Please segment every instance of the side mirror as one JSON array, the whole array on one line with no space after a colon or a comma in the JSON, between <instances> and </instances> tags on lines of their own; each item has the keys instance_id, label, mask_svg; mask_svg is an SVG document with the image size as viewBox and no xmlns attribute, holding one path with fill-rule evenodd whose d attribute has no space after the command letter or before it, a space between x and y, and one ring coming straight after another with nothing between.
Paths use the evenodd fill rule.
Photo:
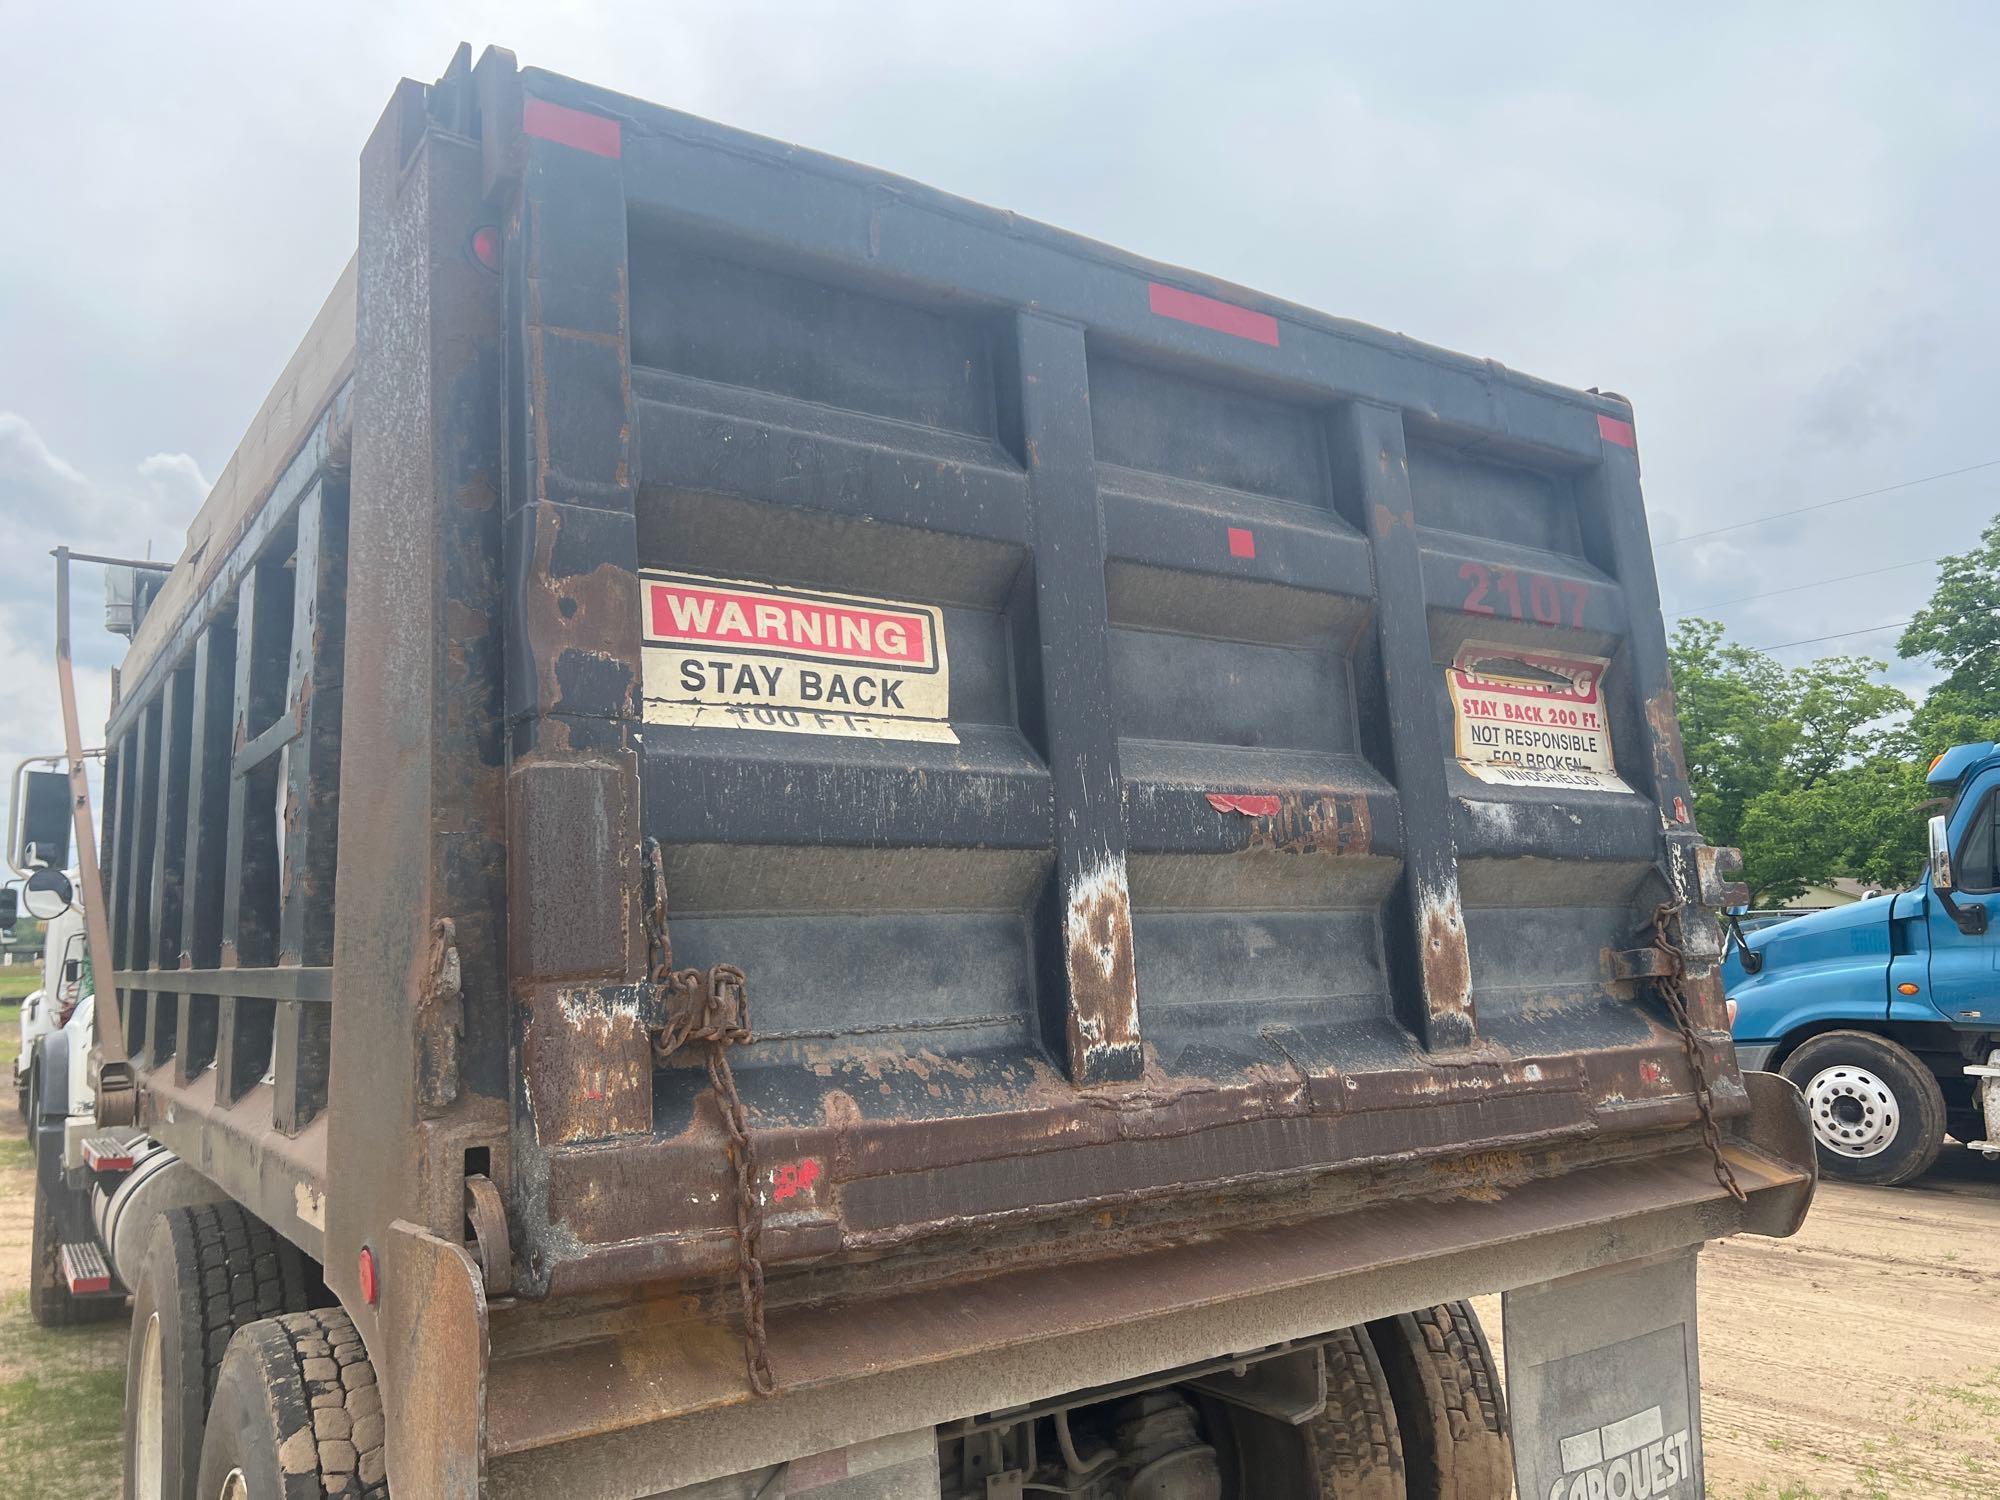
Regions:
<instances>
[{"instance_id":1,"label":"side mirror","mask_svg":"<svg viewBox=\"0 0 2000 1500\"><path fill-rule=\"evenodd\" d=\"M15 828L17 844L11 852L17 869L39 863L61 869L68 864L73 820L69 779L62 772L27 770L22 772L15 791L19 807Z\"/></svg>"},{"instance_id":2,"label":"side mirror","mask_svg":"<svg viewBox=\"0 0 2000 1500\"><path fill-rule=\"evenodd\" d=\"M1928 863L1933 890L1951 891L1955 886L1949 843L1947 820L1944 814L1937 814L1928 819Z\"/></svg>"},{"instance_id":3,"label":"side mirror","mask_svg":"<svg viewBox=\"0 0 2000 1500\"><path fill-rule=\"evenodd\" d=\"M1932 893L1946 914L1965 935L1982 937L1988 929L1988 912L1983 902L1960 907L1951 895L1955 883L1945 814L1931 816L1928 825L1928 863Z\"/></svg>"},{"instance_id":4,"label":"side mirror","mask_svg":"<svg viewBox=\"0 0 2000 1500\"><path fill-rule=\"evenodd\" d=\"M39 919L48 920L60 916L70 908L74 894L72 885L61 869L44 867L33 871L24 884L24 903L30 915Z\"/></svg>"},{"instance_id":5,"label":"side mirror","mask_svg":"<svg viewBox=\"0 0 2000 1500\"><path fill-rule=\"evenodd\" d=\"M0 932L11 934L17 924L19 911L18 894L12 886L0 887Z\"/></svg>"}]
</instances>

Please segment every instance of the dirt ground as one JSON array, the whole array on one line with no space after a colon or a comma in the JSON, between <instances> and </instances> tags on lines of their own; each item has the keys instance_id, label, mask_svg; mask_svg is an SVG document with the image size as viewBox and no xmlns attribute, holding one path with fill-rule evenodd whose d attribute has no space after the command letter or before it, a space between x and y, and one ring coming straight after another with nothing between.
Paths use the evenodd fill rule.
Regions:
<instances>
[{"instance_id":1,"label":"dirt ground","mask_svg":"<svg viewBox=\"0 0 2000 1500\"><path fill-rule=\"evenodd\" d=\"M1822 1184L1805 1226L1789 1241L1742 1237L1708 1247L1699 1272L1704 1441L1710 1495L1718 1500L1921 1500L2000 1495L2000 1169L1949 1145L1937 1168L1913 1187L1893 1190ZM1501 1326L1498 1298L1480 1299L1481 1319L1496 1340Z\"/></svg>"}]
</instances>

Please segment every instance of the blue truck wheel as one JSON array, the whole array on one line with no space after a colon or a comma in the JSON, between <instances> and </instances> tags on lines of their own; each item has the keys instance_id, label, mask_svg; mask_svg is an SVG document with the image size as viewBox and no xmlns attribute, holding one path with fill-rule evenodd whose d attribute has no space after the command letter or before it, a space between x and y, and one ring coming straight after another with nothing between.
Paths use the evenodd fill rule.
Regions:
<instances>
[{"instance_id":1,"label":"blue truck wheel","mask_svg":"<svg viewBox=\"0 0 2000 1500\"><path fill-rule=\"evenodd\" d=\"M1826 1177L1873 1185L1899 1186L1927 1171L1938 1155L1945 1133L1945 1102L1936 1079L1918 1059L1896 1043L1870 1033L1837 1030L1811 1038L1787 1056L1780 1072L1800 1089L1808 1104L1821 1172Z\"/></svg>"}]
</instances>

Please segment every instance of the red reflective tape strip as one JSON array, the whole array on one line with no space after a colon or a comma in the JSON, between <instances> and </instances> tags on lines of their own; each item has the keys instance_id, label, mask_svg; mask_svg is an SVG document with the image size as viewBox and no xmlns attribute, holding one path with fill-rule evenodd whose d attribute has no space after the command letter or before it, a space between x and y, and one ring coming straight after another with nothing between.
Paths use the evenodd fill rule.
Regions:
<instances>
[{"instance_id":1,"label":"red reflective tape strip","mask_svg":"<svg viewBox=\"0 0 2000 1500\"><path fill-rule=\"evenodd\" d=\"M532 97L524 102L522 127L525 134L603 157L617 159L622 155L621 129L618 121Z\"/></svg>"},{"instance_id":2,"label":"red reflective tape strip","mask_svg":"<svg viewBox=\"0 0 2000 1500\"><path fill-rule=\"evenodd\" d=\"M1235 812L1250 816L1273 816L1280 810L1280 798L1274 795L1232 794L1209 793L1206 800L1219 812Z\"/></svg>"},{"instance_id":3,"label":"red reflective tape strip","mask_svg":"<svg viewBox=\"0 0 2000 1500\"><path fill-rule=\"evenodd\" d=\"M72 1295L88 1295L109 1292L111 1283L108 1274L84 1277L70 1278L69 1289Z\"/></svg>"},{"instance_id":4,"label":"red reflective tape strip","mask_svg":"<svg viewBox=\"0 0 2000 1500\"><path fill-rule=\"evenodd\" d=\"M1256 553L1254 533L1248 529L1229 526L1227 530L1228 551L1232 557L1243 558L1254 558Z\"/></svg>"},{"instance_id":5,"label":"red reflective tape strip","mask_svg":"<svg viewBox=\"0 0 2000 1500\"><path fill-rule=\"evenodd\" d=\"M1632 423L1599 413L1597 420L1599 433L1602 440L1636 451L1636 434Z\"/></svg>"},{"instance_id":6,"label":"red reflective tape strip","mask_svg":"<svg viewBox=\"0 0 2000 1500\"><path fill-rule=\"evenodd\" d=\"M1149 283L1150 309L1155 314L1274 347L1279 345L1279 330L1276 318L1211 298L1157 283Z\"/></svg>"}]
</instances>

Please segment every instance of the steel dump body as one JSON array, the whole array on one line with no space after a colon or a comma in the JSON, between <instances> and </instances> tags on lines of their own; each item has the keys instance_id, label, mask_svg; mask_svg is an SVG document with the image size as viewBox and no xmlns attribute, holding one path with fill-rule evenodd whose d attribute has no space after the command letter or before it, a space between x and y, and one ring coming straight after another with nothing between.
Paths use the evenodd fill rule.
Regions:
<instances>
[{"instance_id":1,"label":"steel dump body","mask_svg":"<svg viewBox=\"0 0 2000 1500\"><path fill-rule=\"evenodd\" d=\"M1113 1375L1150 1357L1189 1359L1658 1244L1784 1220L1803 1181L1735 1143L1747 1210L1716 1186L1683 1041L1656 990L1655 913L1675 908L1714 1116L1752 1138L1713 975L1712 871L1690 822L1630 409L1169 268L893 178L488 56L428 89L405 83L364 155L352 373L335 357L268 486L188 559L142 633L112 723L105 857L126 1029L148 1127L316 1255L402 1390L391 1460L411 1493L455 1492L473 1462L518 1494L562 1471L575 1493L635 1493ZM659 844L673 968L742 970L751 1038L726 1049L750 1130L773 1369L796 1425L758 1430L742 1364L736 1173L702 1043L655 1055L671 1004L648 976L647 842ZM506 1217L483 1263L462 1244L467 1176L495 1182ZM603 1437L690 1412L713 1419L666 1454ZM383 1261L380 1311L359 1297L362 1247ZM1341 1275L1391 1272L1329 1301Z\"/></svg>"}]
</instances>

